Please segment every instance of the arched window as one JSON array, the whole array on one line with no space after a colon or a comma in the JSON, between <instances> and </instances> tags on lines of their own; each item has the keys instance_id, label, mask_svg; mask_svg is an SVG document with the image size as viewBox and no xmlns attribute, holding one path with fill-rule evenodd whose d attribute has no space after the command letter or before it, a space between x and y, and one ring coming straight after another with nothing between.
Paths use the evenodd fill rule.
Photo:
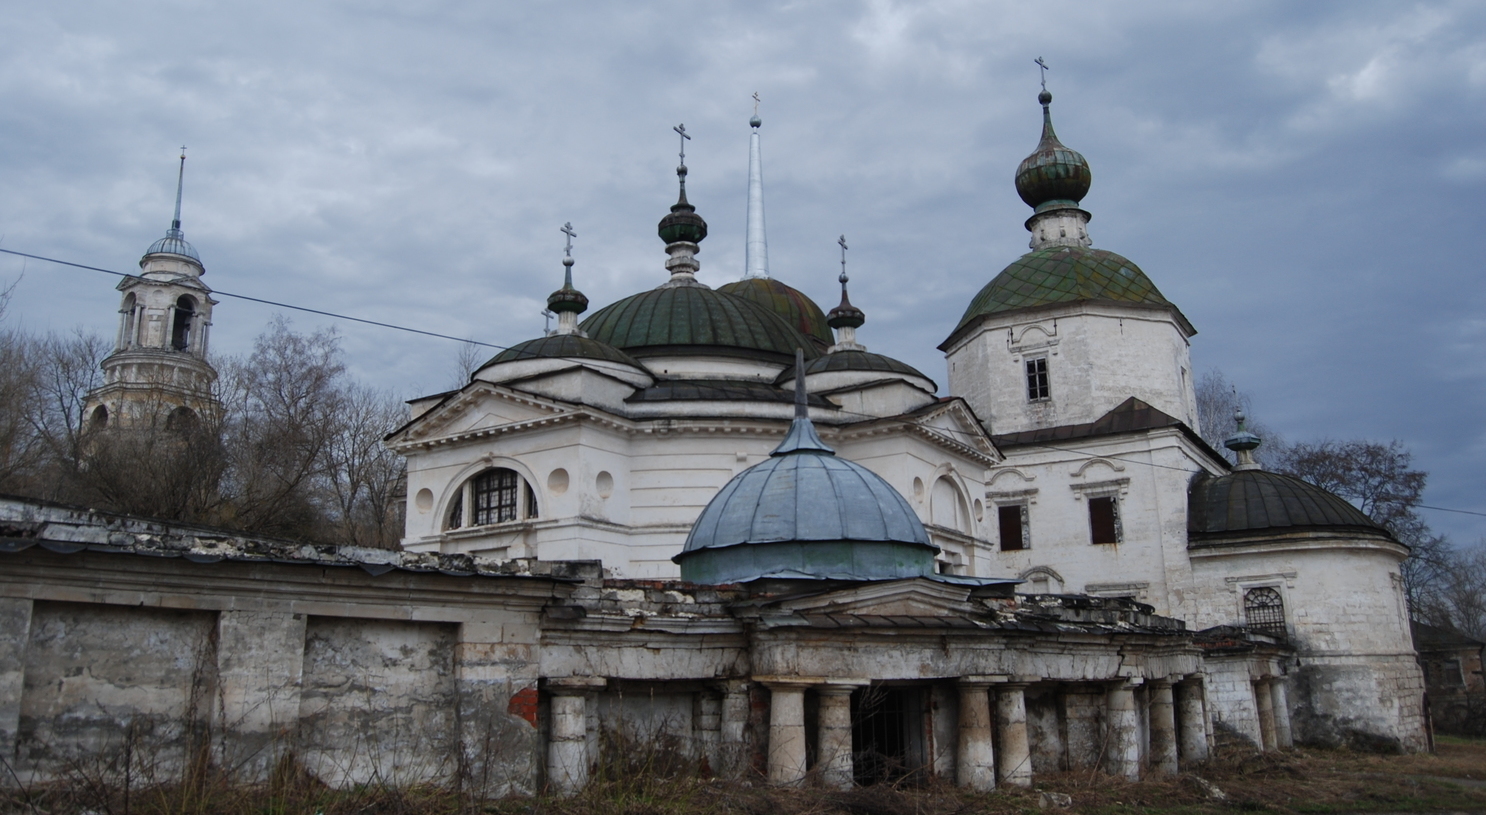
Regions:
<instances>
[{"instance_id":1,"label":"arched window","mask_svg":"<svg viewBox=\"0 0 1486 815\"><path fill-rule=\"evenodd\" d=\"M174 319L171 345L175 350L186 351L190 346L192 325L195 313L195 301L187 295L182 295L177 301L174 311Z\"/></svg>"},{"instance_id":2,"label":"arched window","mask_svg":"<svg viewBox=\"0 0 1486 815\"><path fill-rule=\"evenodd\" d=\"M107 427L109 418L109 412L106 406L100 405L92 411L90 419L90 428L96 430L100 430Z\"/></svg>"},{"instance_id":3,"label":"arched window","mask_svg":"<svg viewBox=\"0 0 1486 815\"><path fill-rule=\"evenodd\" d=\"M198 423L197 414L189 408L182 406L174 409L166 416L166 429L178 432L185 432L195 429Z\"/></svg>"},{"instance_id":4,"label":"arched window","mask_svg":"<svg viewBox=\"0 0 1486 815\"><path fill-rule=\"evenodd\" d=\"M971 533L970 516L960 491L956 484L949 477L940 477L934 484L930 498L930 517L933 524L956 530L967 534Z\"/></svg>"},{"instance_id":5,"label":"arched window","mask_svg":"<svg viewBox=\"0 0 1486 815\"><path fill-rule=\"evenodd\" d=\"M456 529L468 526L481 526L536 518L538 514L534 491L518 473L508 468L493 468L474 476L462 485L451 503L445 529Z\"/></svg>"},{"instance_id":6,"label":"arched window","mask_svg":"<svg viewBox=\"0 0 1486 815\"><path fill-rule=\"evenodd\" d=\"M121 311L122 316L121 325L121 331L118 344L120 349L129 348L137 344L136 329L136 319L137 301L134 293L130 293L125 297Z\"/></svg>"},{"instance_id":7,"label":"arched window","mask_svg":"<svg viewBox=\"0 0 1486 815\"><path fill-rule=\"evenodd\" d=\"M1247 590L1244 596L1244 607L1245 623L1247 627L1266 634L1282 638L1286 637L1286 624L1282 597L1276 589L1268 587L1260 587Z\"/></svg>"}]
</instances>

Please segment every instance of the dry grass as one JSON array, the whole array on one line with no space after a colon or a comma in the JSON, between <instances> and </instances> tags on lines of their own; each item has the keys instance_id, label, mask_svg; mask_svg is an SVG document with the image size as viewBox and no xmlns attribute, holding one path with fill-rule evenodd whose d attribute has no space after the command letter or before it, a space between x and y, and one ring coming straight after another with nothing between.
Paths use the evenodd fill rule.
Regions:
<instances>
[{"instance_id":1,"label":"dry grass","mask_svg":"<svg viewBox=\"0 0 1486 815\"><path fill-rule=\"evenodd\" d=\"M1281 813L1486 811L1486 788L1457 785L1444 779L1486 779L1486 741L1442 740L1437 754L1387 757L1339 751L1296 750L1278 754L1225 752L1196 773L1226 794L1226 800L1214 800L1201 780L1191 774L1132 783L1089 772L1042 775L1033 790L1007 789L984 795L966 793L945 783L899 789L883 785L841 793L817 789L781 790L753 784L686 778L635 777L601 780L569 800L541 797L473 803L440 789L374 787L331 791L301 773L281 772L272 784L259 787L232 786L206 779L193 784L132 790L126 800L122 791L75 784L38 790L28 796L0 793L0 812L57 815L91 812L106 815L467 815L815 815L1018 815L1038 811L1041 791L1066 793L1074 802L1069 812L1108 815L1263 812Z\"/></svg>"}]
</instances>

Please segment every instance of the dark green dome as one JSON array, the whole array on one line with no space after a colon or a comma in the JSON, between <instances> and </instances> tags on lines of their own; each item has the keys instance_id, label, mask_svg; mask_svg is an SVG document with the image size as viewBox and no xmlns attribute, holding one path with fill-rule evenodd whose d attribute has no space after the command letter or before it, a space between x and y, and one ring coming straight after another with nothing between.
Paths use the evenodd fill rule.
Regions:
<instances>
[{"instance_id":1,"label":"dark green dome","mask_svg":"<svg viewBox=\"0 0 1486 815\"><path fill-rule=\"evenodd\" d=\"M598 310L581 324L582 330L595 340L635 354L661 353L670 348L704 346L716 351L792 358L797 347L803 349L807 358L818 357L817 345L776 314L747 299L697 285L662 287L631 296Z\"/></svg>"},{"instance_id":2,"label":"dark green dome","mask_svg":"<svg viewBox=\"0 0 1486 815\"><path fill-rule=\"evenodd\" d=\"M1058 139L1052 127L1049 106L1051 95L1045 92L1038 98L1043 102L1044 120L1042 137L1035 151L1020 163L1016 171L1015 186L1022 200L1039 212L1062 207L1076 207L1089 190L1091 183L1091 171L1088 163L1081 154L1063 145Z\"/></svg>"},{"instance_id":3,"label":"dark green dome","mask_svg":"<svg viewBox=\"0 0 1486 815\"><path fill-rule=\"evenodd\" d=\"M1092 248L1055 245L1030 252L1009 265L977 294L956 327L956 333L982 316L1051 304L1088 300L1149 305L1175 308L1135 264L1116 253Z\"/></svg>"},{"instance_id":4,"label":"dark green dome","mask_svg":"<svg viewBox=\"0 0 1486 815\"><path fill-rule=\"evenodd\" d=\"M747 299L777 314L800 332L817 340L827 347L834 343L834 339L826 317L818 305L801 292L779 281L769 278L755 277L732 282L719 287L718 291L724 292Z\"/></svg>"},{"instance_id":5,"label":"dark green dome","mask_svg":"<svg viewBox=\"0 0 1486 815\"><path fill-rule=\"evenodd\" d=\"M481 368L497 364L539 358L569 358L602 360L644 369L642 365L631 356L605 343L573 334L547 336L523 342L504 350L486 362Z\"/></svg>"},{"instance_id":6,"label":"dark green dome","mask_svg":"<svg viewBox=\"0 0 1486 815\"><path fill-rule=\"evenodd\" d=\"M824 372L847 371L873 372L909 376L934 381L916 369L898 360L886 356L865 351L853 350L846 350L824 355L808 363L805 369L806 376ZM794 379L794 369L790 368L781 373L775 384Z\"/></svg>"},{"instance_id":7,"label":"dark green dome","mask_svg":"<svg viewBox=\"0 0 1486 815\"><path fill-rule=\"evenodd\" d=\"M1238 471L1224 476L1198 475L1189 488L1188 532L1191 539L1247 532L1326 527L1384 535L1389 534L1364 513L1342 498L1300 479L1256 469Z\"/></svg>"}]
</instances>

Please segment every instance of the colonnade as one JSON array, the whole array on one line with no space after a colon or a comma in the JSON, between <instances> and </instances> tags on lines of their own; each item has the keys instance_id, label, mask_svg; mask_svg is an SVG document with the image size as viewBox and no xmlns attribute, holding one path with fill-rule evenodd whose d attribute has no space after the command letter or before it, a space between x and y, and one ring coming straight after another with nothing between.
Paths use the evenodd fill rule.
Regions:
<instances>
[{"instance_id":1,"label":"colonnade","mask_svg":"<svg viewBox=\"0 0 1486 815\"><path fill-rule=\"evenodd\" d=\"M1209 725L1202 674L1073 683L1042 683L1039 678L1009 675L960 677L953 683L958 702L952 763L956 784L975 790L1032 785L1034 747L1066 756L1068 769L1099 768L1112 775L1135 780L1144 774L1175 775L1181 766L1206 760L1209 752ZM812 770L821 785L844 790L854 785L852 693L870 684L867 680L762 676L753 680L768 691L767 781L780 787L803 784ZM606 686L603 679L579 677L548 681L551 719L547 753L547 781L558 794L573 794L587 783L589 772L588 697ZM716 773L734 776L747 770L747 725L750 709L749 683L740 680L721 683L698 702L696 725L700 747ZM1263 748L1268 750L1292 745L1284 679L1266 675L1253 683ZM1036 683L1058 694L1060 730L1055 736L1042 729L1037 746L1028 720L1027 689ZM809 766L806 693L815 695L814 766Z\"/></svg>"}]
</instances>

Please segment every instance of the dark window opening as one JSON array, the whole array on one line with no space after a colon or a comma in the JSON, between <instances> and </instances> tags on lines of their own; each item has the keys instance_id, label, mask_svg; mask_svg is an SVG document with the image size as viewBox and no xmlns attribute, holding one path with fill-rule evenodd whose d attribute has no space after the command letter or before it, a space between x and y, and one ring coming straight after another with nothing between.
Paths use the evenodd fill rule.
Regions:
<instances>
[{"instance_id":1,"label":"dark window opening","mask_svg":"<svg viewBox=\"0 0 1486 815\"><path fill-rule=\"evenodd\" d=\"M1000 537L1000 547L1002 551L1024 550L1028 548L1027 519L1027 505L998 506L998 517Z\"/></svg>"},{"instance_id":2,"label":"dark window opening","mask_svg":"<svg viewBox=\"0 0 1486 815\"><path fill-rule=\"evenodd\" d=\"M449 529L460 529L464 524L464 490L462 486L457 493L451 506L447 527Z\"/></svg>"},{"instance_id":3,"label":"dark window opening","mask_svg":"<svg viewBox=\"0 0 1486 815\"><path fill-rule=\"evenodd\" d=\"M517 516L517 490L520 480L515 472L507 469L495 469L482 474L473 479L471 486L473 515L472 521L473 525L483 525L515 520Z\"/></svg>"},{"instance_id":4,"label":"dark window opening","mask_svg":"<svg viewBox=\"0 0 1486 815\"><path fill-rule=\"evenodd\" d=\"M175 409L166 417L166 430L185 432L197 428L198 420L197 414L189 408L183 406Z\"/></svg>"},{"instance_id":5,"label":"dark window opening","mask_svg":"<svg viewBox=\"0 0 1486 815\"><path fill-rule=\"evenodd\" d=\"M192 324L194 313L194 301L188 296L183 295L178 299L175 310L171 344L174 349L183 351L188 349L190 345Z\"/></svg>"},{"instance_id":6,"label":"dark window opening","mask_svg":"<svg viewBox=\"0 0 1486 815\"><path fill-rule=\"evenodd\" d=\"M925 698L928 689L921 687L893 687L873 685L853 692L851 699L853 766L856 783L863 785L882 783L895 784L924 780L927 768Z\"/></svg>"},{"instance_id":7,"label":"dark window opening","mask_svg":"<svg viewBox=\"0 0 1486 815\"><path fill-rule=\"evenodd\" d=\"M1273 588L1261 587L1248 590L1244 597L1244 605L1245 623L1248 627L1266 634L1282 638L1286 637L1286 628L1283 601L1278 591Z\"/></svg>"},{"instance_id":8,"label":"dark window opening","mask_svg":"<svg viewBox=\"0 0 1486 815\"><path fill-rule=\"evenodd\" d=\"M1025 362L1029 402L1050 399L1050 390L1046 358L1030 359Z\"/></svg>"},{"instance_id":9,"label":"dark window opening","mask_svg":"<svg viewBox=\"0 0 1486 815\"><path fill-rule=\"evenodd\" d=\"M1089 498L1089 507L1091 534L1092 544L1116 544L1120 542L1117 504L1115 496L1103 496Z\"/></svg>"},{"instance_id":10,"label":"dark window opening","mask_svg":"<svg viewBox=\"0 0 1486 815\"><path fill-rule=\"evenodd\" d=\"M102 429L107 427L109 418L109 412L106 406L100 405L92 411L90 424L93 429Z\"/></svg>"}]
</instances>

